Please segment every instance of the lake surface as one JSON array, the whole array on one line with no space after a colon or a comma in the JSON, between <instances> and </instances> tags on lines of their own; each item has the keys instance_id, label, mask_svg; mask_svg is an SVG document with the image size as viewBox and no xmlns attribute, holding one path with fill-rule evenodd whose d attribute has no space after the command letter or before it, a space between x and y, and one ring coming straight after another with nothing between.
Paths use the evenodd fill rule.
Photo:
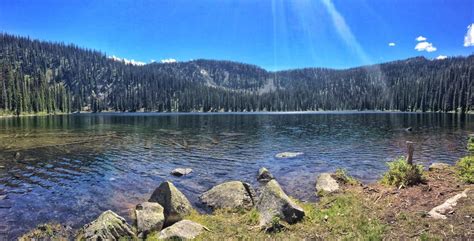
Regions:
<instances>
[{"instance_id":1,"label":"lake surface","mask_svg":"<svg viewBox=\"0 0 474 241\"><path fill-rule=\"evenodd\" d=\"M88 114L57 116L6 118L0 119L0 237L14 238L41 223L56 222L78 228L94 219L103 211L110 209L129 219L129 214L135 205L148 199L155 188L164 180L171 180L199 208L198 195L214 185L231 180L243 180L257 187L256 174L260 167L267 167L289 195L305 200L316 200L314 186L318 173L344 168L352 175L366 182L373 182L387 169L386 162L405 153L405 140L416 142L414 160L426 166L433 162L453 163L460 157L466 154L466 136L474 131L474 115L461 116L454 114L326 112L320 113L223 114ZM193 169L193 174L183 177L174 177L169 174L171 170L178 167L188 167ZM283 151L304 152L302 156L289 159L279 159L274 156ZM413 127L413 132L406 131L406 127Z\"/></svg>"}]
</instances>

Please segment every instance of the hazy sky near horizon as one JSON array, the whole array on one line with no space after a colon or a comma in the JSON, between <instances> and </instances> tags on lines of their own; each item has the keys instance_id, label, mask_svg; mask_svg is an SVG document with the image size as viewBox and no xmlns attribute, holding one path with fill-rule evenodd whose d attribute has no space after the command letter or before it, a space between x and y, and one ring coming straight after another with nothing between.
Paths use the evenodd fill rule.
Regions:
<instances>
[{"instance_id":1,"label":"hazy sky near horizon","mask_svg":"<svg viewBox=\"0 0 474 241\"><path fill-rule=\"evenodd\" d=\"M36 39L73 43L83 47L102 51L109 55L144 62L167 60L186 61L199 58L229 60L255 64L270 70L309 67L345 68L418 56L432 58L474 54L474 0L287 0L163 0L159 1L145 0L44 0L40 1L22 0L0 0L0 31L30 37Z\"/></svg>"}]
</instances>

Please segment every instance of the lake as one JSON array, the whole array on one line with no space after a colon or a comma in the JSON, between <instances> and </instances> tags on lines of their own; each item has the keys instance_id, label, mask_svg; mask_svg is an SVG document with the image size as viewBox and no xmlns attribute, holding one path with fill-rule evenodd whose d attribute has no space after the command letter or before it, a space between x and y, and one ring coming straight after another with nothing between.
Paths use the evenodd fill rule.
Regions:
<instances>
[{"instance_id":1,"label":"lake","mask_svg":"<svg viewBox=\"0 0 474 241\"><path fill-rule=\"evenodd\" d=\"M199 209L198 195L214 185L231 180L241 180L252 184L257 188L256 173L260 167L267 167L273 174L288 194L303 200L315 201L315 179L319 173L344 168L352 175L366 182L375 182L387 168L386 162L405 153L405 141L415 141L415 162L428 166L431 162L444 162L452 164L466 153L465 147L468 134L474 132L474 116L437 113L319 112L315 113L259 113L237 114L160 114L136 113L114 114L85 114L54 116L7 118L0 119L0 237L14 238L41 223L56 222L78 228L94 219L103 211L110 209L129 219L129 214L135 205L148 199L155 188L164 180L171 180ZM193 169L191 175L180 177L170 176L170 171L178 167L188 167ZM299 157L279 160L275 155L286 151L305 153Z\"/></svg>"}]
</instances>

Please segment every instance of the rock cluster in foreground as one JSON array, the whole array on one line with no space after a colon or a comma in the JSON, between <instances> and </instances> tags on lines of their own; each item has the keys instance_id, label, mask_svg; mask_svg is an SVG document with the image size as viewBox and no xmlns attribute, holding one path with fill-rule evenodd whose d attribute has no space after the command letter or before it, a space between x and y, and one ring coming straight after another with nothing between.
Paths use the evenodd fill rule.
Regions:
<instances>
[{"instance_id":1,"label":"rock cluster in foreground","mask_svg":"<svg viewBox=\"0 0 474 241\"><path fill-rule=\"evenodd\" d=\"M79 232L76 238L87 240L130 240L145 239L153 233L153 238L180 240L193 239L206 232L211 231L201 223L194 222L188 219L193 219L193 207L187 198L173 183L167 181L160 184L154 191L148 201L138 204L134 210L135 222L131 225L124 219L110 210L103 213L95 220L84 226ZM259 213L253 224L256 229L272 232L282 227L300 222L308 215L314 219L314 210L306 208L308 213L300 206L298 201L291 198L286 194L272 174L265 168L261 168L258 173L257 178L260 184L258 188L258 194L250 184L239 181L230 181L214 186L199 196L200 201L214 211L222 209L227 212L217 212L218 215L232 215L226 211L239 212L252 210L248 214ZM331 193L342 193L341 189L347 190L348 186L339 180L335 174L323 173L316 178L316 192ZM432 209L428 214L430 219L444 219L453 212L458 201L466 198L469 188L465 191L447 199L444 203ZM371 188L359 186L361 192L373 192L375 203L383 197L383 192L377 193ZM430 168L433 174L439 175L441 169L450 168L443 165L436 165L438 168ZM332 219L324 216L324 223ZM63 235L58 230L56 236ZM202 219L196 219L200 222L207 222Z\"/></svg>"}]
</instances>

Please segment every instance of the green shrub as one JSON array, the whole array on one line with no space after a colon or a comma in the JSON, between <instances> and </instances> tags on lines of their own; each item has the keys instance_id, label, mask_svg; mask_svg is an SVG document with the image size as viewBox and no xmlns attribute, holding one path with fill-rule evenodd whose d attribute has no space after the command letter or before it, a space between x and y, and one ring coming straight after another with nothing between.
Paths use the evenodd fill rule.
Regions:
<instances>
[{"instance_id":1,"label":"green shrub","mask_svg":"<svg viewBox=\"0 0 474 241\"><path fill-rule=\"evenodd\" d=\"M473 155L474 153L474 137L472 134L470 137L469 135L467 148L470 153L470 155Z\"/></svg>"},{"instance_id":2,"label":"green shrub","mask_svg":"<svg viewBox=\"0 0 474 241\"><path fill-rule=\"evenodd\" d=\"M399 187L407 187L413 185L420 184L423 180L423 165L411 165L407 163L403 156L399 158L388 163L389 169L384 175L381 181L382 184L394 186Z\"/></svg>"},{"instance_id":3,"label":"green shrub","mask_svg":"<svg viewBox=\"0 0 474 241\"><path fill-rule=\"evenodd\" d=\"M470 155L460 159L456 164L457 172L457 173L461 180L462 180L468 183L474 183L474 156Z\"/></svg>"},{"instance_id":4,"label":"green shrub","mask_svg":"<svg viewBox=\"0 0 474 241\"><path fill-rule=\"evenodd\" d=\"M336 170L334 174L334 178L338 181L346 184L355 185L359 185L360 183L358 180L351 176L347 174L346 170L340 168Z\"/></svg>"}]
</instances>

